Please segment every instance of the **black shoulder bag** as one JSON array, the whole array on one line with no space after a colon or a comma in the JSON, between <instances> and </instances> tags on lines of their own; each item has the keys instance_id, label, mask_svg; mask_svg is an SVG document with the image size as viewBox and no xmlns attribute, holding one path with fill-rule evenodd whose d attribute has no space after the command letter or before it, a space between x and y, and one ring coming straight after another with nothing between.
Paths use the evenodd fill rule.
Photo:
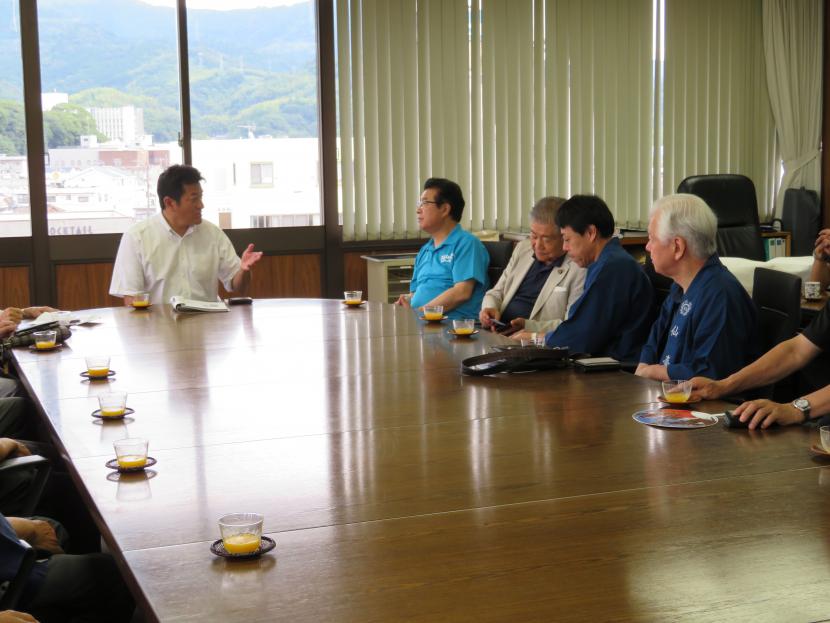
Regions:
<instances>
[{"instance_id":1,"label":"black shoulder bag","mask_svg":"<svg viewBox=\"0 0 830 623\"><path fill-rule=\"evenodd\" d=\"M565 348L530 347L507 347L502 350L464 359L461 364L461 370L463 375L478 376L492 375L505 372L506 373L542 371L567 367L569 363L569 349Z\"/></svg>"}]
</instances>

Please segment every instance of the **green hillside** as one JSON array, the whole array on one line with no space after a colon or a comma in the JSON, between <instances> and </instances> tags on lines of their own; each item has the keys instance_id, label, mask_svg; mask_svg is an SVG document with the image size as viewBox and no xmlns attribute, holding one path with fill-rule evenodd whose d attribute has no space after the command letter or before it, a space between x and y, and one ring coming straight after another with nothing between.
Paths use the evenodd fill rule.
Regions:
<instances>
[{"instance_id":1,"label":"green hillside","mask_svg":"<svg viewBox=\"0 0 830 623\"><path fill-rule=\"evenodd\" d=\"M256 126L256 135L303 137L317 136L316 105L316 65L313 8L309 1L294 6L224 12L201 10L188 10L191 80L191 113L194 137L244 137L248 131L240 126ZM147 5L135 0L41 0L38 4L43 91L69 92L71 103L83 107L133 104L144 109L145 130L157 141L175 140L179 130L179 88L174 9ZM0 8L0 99L19 100L22 94L19 37L11 26L15 21L13 2Z\"/></svg>"}]
</instances>

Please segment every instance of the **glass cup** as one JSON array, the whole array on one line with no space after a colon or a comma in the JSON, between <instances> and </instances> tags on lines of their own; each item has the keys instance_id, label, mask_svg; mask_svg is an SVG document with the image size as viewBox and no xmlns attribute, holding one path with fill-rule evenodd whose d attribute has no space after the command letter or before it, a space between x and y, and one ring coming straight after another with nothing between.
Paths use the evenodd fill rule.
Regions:
<instances>
[{"instance_id":1,"label":"glass cup","mask_svg":"<svg viewBox=\"0 0 830 623\"><path fill-rule=\"evenodd\" d=\"M442 305L428 305L424 306L423 310L424 319L428 321L439 321L443 319L444 313L443 315L444 309Z\"/></svg>"},{"instance_id":2,"label":"glass cup","mask_svg":"<svg viewBox=\"0 0 830 623\"><path fill-rule=\"evenodd\" d=\"M475 319L458 319L453 321L453 330L456 335L470 335L474 332L475 326Z\"/></svg>"},{"instance_id":3,"label":"glass cup","mask_svg":"<svg viewBox=\"0 0 830 623\"><path fill-rule=\"evenodd\" d=\"M821 445L826 452L830 453L830 426L820 426L820 435Z\"/></svg>"},{"instance_id":4,"label":"glass cup","mask_svg":"<svg viewBox=\"0 0 830 623\"><path fill-rule=\"evenodd\" d=\"M363 302L362 299L362 291L344 291L344 302L348 305L357 305Z\"/></svg>"},{"instance_id":5,"label":"glass cup","mask_svg":"<svg viewBox=\"0 0 830 623\"><path fill-rule=\"evenodd\" d=\"M108 376L109 372L110 356L97 355L84 357L87 369L88 376L92 378L103 378Z\"/></svg>"},{"instance_id":6,"label":"glass cup","mask_svg":"<svg viewBox=\"0 0 830 623\"><path fill-rule=\"evenodd\" d=\"M264 519L263 515L255 513L234 513L223 516L218 520L221 538L226 551L230 554L245 554L254 552L260 547L263 523Z\"/></svg>"},{"instance_id":7,"label":"glass cup","mask_svg":"<svg viewBox=\"0 0 830 623\"><path fill-rule=\"evenodd\" d=\"M46 350L54 348L56 345L57 335L57 331L53 330L46 330L44 331L33 332L33 336L35 347L39 350Z\"/></svg>"},{"instance_id":8,"label":"glass cup","mask_svg":"<svg viewBox=\"0 0 830 623\"><path fill-rule=\"evenodd\" d=\"M821 299L821 283L816 281L806 281L803 286L804 292L804 298L809 299Z\"/></svg>"},{"instance_id":9,"label":"glass cup","mask_svg":"<svg viewBox=\"0 0 830 623\"><path fill-rule=\"evenodd\" d=\"M147 292L140 292L133 295L132 306L135 308L146 308L150 306L150 294Z\"/></svg>"},{"instance_id":10,"label":"glass cup","mask_svg":"<svg viewBox=\"0 0 830 623\"><path fill-rule=\"evenodd\" d=\"M534 332L525 337L521 337L520 340L522 347L535 347L544 346L545 339L545 335Z\"/></svg>"},{"instance_id":11,"label":"glass cup","mask_svg":"<svg viewBox=\"0 0 830 623\"><path fill-rule=\"evenodd\" d=\"M98 398L100 409L100 415L105 418L108 417L119 417L124 415L126 408L127 392L112 392L110 393L99 394Z\"/></svg>"},{"instance_id":12,"label":"glass cup","mask_svg":"<svg viewBox=\"0 0 830 623\"><path fill-rule=\"evenodd\" d=\"M127 438L118 440L113 443L115 451L118 465L122 469L143 467L147 461L148 446L149 444L148 440L141 438Z\"/></svg>"},{"instance_id":13,"label":"glass cup","mask_svg":"<svg viewBox=\"0 0 830 623\"><path fill-rule=\"evenodd\" d=\"M663 397L667 403L687 403L690 397L692 390L692 384L687 380L671 380L662 382Z\"/></svg>"}]
</instances>

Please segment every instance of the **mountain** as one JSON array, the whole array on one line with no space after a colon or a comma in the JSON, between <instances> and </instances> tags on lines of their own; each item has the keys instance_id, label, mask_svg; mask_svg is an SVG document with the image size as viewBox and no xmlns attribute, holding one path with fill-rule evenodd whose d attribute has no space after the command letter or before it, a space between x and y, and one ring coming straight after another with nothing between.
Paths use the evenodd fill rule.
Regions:
<instances>
[{"instance_id":1,"label":"mountain","mask_svg":"<svg viewBox=\"0 0 830 623\"><path fill-rule=\"evenodd\" d=\"M290 6L230 11L188 10L188 27L191 76L191 107L194 136L240 136L245 132L237 126L257 123L257 132L285 136L316 136L316 48L313 6L310 1ZM159 140L171 140L178 132L179 96L175 10L148 5L136 0L41 0L38 4L42 85L44 91L69 92L72 102L84 106L107 106L131 103L145 108L145 129ZM22 79L15 1L0 0L0 98L20 99Z\"/></svg>"}]
</instances>

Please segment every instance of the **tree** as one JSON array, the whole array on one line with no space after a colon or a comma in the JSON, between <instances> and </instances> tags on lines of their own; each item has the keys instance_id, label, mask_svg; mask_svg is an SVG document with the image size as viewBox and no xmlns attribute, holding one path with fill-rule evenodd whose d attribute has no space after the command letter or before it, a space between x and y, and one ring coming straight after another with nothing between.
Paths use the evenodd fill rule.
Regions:
<instances>
[{"instance_id":1,"label":"tree","mask_svg":"<svg viewBox=\"0 0 830 623\"><path fill-rule=\"evenodd\" d=\"M96 125L93 117L86 109L74 104L59 104L51 110L44 113L44 131L47 148L64 147L73 147L79 145L79 136L84 135L95 135L100 140L107 140L106 136L97 131Z\"/></svg>"},{"instance_id":2,"label":"tree","mask_svg":"<svg viewBox=\"0 0 830 623\"><path fill-rule=\"evenodd\" d=\"M6 100L0 100L0 153L5 153L9 155L24 155L26 146L24 109L22 104L14 101Z\"/></svg>"}]
</instances>

